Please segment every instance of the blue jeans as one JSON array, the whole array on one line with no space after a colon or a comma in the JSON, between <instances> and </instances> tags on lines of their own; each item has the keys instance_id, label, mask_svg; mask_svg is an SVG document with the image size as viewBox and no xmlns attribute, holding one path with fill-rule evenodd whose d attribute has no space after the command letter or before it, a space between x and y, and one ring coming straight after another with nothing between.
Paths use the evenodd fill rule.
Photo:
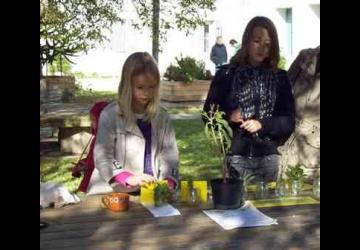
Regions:
<instances>
[{"instance_id":1,"label":"blue jeans","mask_svg":"<svg viewBox=\"0 0 360 250\"><path fill-rule=\"evenodd\" d=\"M277 154L275 154L259 157L251 157L251 158L239 155L227 156L227 169L229 174L231 178L242 178L249 174L254 176L254 179L250 182L255 183L259 181L263 181L267 182L276 181L277 179L279 168L279 157Z\"/></svg>"}]
</instances>

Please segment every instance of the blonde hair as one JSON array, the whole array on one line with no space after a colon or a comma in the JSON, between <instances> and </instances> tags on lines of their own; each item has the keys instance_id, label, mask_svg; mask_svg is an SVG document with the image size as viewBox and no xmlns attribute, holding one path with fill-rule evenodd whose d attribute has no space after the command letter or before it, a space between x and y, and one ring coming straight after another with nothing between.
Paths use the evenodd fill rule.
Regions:
<instances>
[{"instance_id":1,"label":"blonde hair","mask_svg":"<svg viewBox=\"0 0 360 250\"><path fill-rule=\"evenodd\" d=\"M123 67L122 72L121 78L118 90L118 95L119 115L124 117L126 123L131 122L135 122L135 118L134 114L132 110L132 82L134 77L142 74L146 75L149 81L153 81L156 85L155 93L153 98L148 104L145 109L144 116L144 120L149 121L155 117L158 113L160 100L159 93L160 76L158 68L156 63L152 56L146 52L135 52L128 57L125 62Z\"/></svg>"}]
</instances>

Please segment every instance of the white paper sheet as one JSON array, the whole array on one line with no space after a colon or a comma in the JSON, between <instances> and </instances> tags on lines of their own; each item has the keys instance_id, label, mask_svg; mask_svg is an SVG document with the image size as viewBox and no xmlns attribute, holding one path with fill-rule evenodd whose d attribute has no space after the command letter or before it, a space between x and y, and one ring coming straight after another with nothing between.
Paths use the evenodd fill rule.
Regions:
<instances>
[{"instance_id":1,"label":"white paper sheet","mask_svg":"<svg viewBox=\"0 0 360 250\"><path fill-rule=\"evenodd\" d=\"M258 210L250 201L246 201L244 205L241 208L229 210L204 210L203 212L226 230L228 230L240 227L247 227L266 226L270 225L277 224L277 220L267 216Z\"/></svg>"},{"instance_id":2,"label":"white paper sheet","mask_svg":"<svg viewBox=\"0 0 360 250\"><path fill-rule=\"evenodd\" d=\"M50 206L52 204L54 204L54 208L59 208L66 205L71 204L79 203L80 201L79 197L76 195L69 192L63 185L56 183L44 183L40 182L40 205L42 208L46 208Z\"/></svg>"},{"instance_id":3,"label":"white paper sheet","mask_svg":"<svg viewBox=\"0 0 360 250\"><path fill-rule=\"evenodd\" d=\"M153 217L166 217L171 216L180 215L180 214L179 210L173 207L173 206L169 204L165 204L160 206L142 205L146 208L155 216Z\"/></svg>"}]
</instances>

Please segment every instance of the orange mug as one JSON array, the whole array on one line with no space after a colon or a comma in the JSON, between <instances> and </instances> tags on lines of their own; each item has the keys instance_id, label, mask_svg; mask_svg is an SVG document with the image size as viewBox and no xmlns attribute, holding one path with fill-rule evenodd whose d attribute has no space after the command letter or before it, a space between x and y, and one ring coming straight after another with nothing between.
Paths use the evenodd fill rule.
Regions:
<instances>
[{"instance_id":1,"label":"orange mug","mask_svg":"<svg viewBox=\"0 0 360 250\"><path fill-rule=\"evenodd\" d=\"M117 193L113 192L115 193L111 193L102 197L102 203L109 209L114 212L127 211L129 207L129 194L125 193Z\"/></svg>"}]
</instances>

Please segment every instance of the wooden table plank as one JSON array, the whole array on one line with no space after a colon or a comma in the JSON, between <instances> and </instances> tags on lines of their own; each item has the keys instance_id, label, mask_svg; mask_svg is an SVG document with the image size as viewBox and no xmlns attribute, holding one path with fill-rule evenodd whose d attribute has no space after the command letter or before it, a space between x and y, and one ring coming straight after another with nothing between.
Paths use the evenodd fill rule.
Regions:
<instances>
[{"instance_id":1,"label":"wooden table plank","mask_svg":"<svg viewBox=\"0 0 360 250\"><path fill-rule=\"evenodd\" d=\"M230 230L225 230L203 213L200 208L188 207L178 204L173 205L181 212L181 216L154 218L149 211L137 203L137 199L132 198L129 212L114 213L102 208L99 202L100 196L92 196L79 204L57 209L46 209L41 211L41 219L50 223L48 228L40 230L40 249L180 249L287 249L291 247L298 247L302 249L320 249L320 205L307 205L258 209L269 216L278 219L279 225L249 228L241 228Z\"/></svg>"}]
</instances>

